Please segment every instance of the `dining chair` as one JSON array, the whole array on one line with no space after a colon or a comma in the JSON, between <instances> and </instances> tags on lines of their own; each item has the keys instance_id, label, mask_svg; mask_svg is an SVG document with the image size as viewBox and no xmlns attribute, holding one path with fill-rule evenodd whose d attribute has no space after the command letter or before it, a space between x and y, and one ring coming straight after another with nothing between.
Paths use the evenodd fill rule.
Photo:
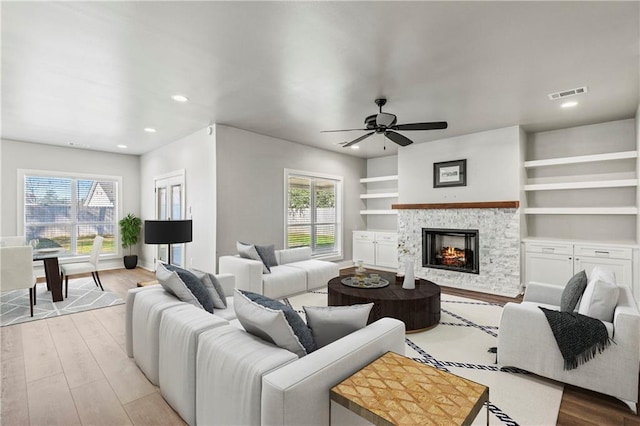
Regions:
<instances>
[{"instance_id":1,"label":"dining chair","mask_svg":"<svg viewBox=\"0 0 640 426\"><path fill-rule=\"evenodd\" d=\"M65 298L68 297L68 280L70 275L77 275L91 272L95 284L103 291L105 291L101 283L98 273L98 266L99 256L104 238L100 236L96 236L94 239L91 252L88 261L64 264L60 266L61 272L65 282Z\"/></svg>"},{"instance_id":2,"label":"dining chair","mask_svg":"<svg viewBox=\"0 0 640 426\"><path fill-rule=\"evenodd\" d=\"M26 240L25 236L3 236L1 237L0 238L0 247L25 246L26 244Z\"/></svg>"},{"instance_id":3,"label":"dining chair","mask_svg":"<svg viewBox=\"0 0 640 426\"><path fill-rule=\"evenodd\" d=\"M36 280L33 269L33 247L24 245L22 246L16 246L0 247L0 292L22 289L29 289L30 314L33 318L33 308L35 296L34 287Z\"/></svg>"}]
</instances>

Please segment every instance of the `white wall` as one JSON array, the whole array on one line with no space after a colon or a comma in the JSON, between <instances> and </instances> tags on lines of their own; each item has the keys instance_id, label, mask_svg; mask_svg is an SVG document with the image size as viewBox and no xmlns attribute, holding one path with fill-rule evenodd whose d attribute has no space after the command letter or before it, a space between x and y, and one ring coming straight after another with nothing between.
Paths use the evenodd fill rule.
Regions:
<instances>
[{"instance_id":1,"label":"white wall","mask_svg":"<svg viewBox=\"0 0 640 426\"><path fill-rule=\"evenodd\" d=\"M215 272L216 263L216 143L215 126L210 136L207 128L141 156L140 163L140 180L139 193L141 208L141 219L146 220L155 219L154 178L179 170L184 170L186 187L185 200L187 218L193 220L193 242L185 244L185 266ZM143 266L152 270L156 269L153 263L156 256L157 245L143 245L141 260Z\"/></svg>"},{"instance_id":2,"label":"white wall","mask_svg":"<svg viewBox=\"0 0 640 426\"><path fill-rule=\"evenodd\" d=\"M520 192L520 126L509 127L418 144L414 144L399 150L398 159L399 187L399 204L425 203L444 203L498 201L512 201L519 200ZM433 163L452 160L467 159L467 187L433 188Z\"/></svg>"},{"instance_id":3,"label":"white wall","mask_svg":"<svg viewBox=\"0 0 640 426\"><path fill-rule=\"evenodd\" d=\"M360 178L366 175L366 161L362 159L225 126L217 125L217 161L218 183L217 187L218 205L217 239L219 256L236 253L236 241L240 240L260 244L275 244L277 250L284 247L284 168L342 176L344 180L343 253L344 260L351 260L352 230L365 228L364 221L359 213L360 207Z\"/></svg>"},{"instance_id":4,"label":"white wall","mask_svg":"<svg viewBox=\"0 0 640 426\"><path fill-rule=\"evenodd\" d=\"M18 194L17 169L25 169L86 174L122 176L122 211L124 215L130 212L139 216L140 212L139 190L140 186L139 156L94 151L85 149L81 149L6 140L2 140L0 152L1 174L2 181L1 190L1 235L12 235L23 234L24 230L18 228L17 207L22 201ZM122 267L122 259L112 262L101 262L101 269L112 267Z\"/></svg>"}]
</instances>

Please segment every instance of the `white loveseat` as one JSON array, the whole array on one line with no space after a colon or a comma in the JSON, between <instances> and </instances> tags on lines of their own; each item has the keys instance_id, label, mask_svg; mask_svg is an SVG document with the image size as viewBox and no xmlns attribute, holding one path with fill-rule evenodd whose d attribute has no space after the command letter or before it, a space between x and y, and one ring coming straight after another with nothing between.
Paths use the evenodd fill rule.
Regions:
<instances>
[{"instance_id":1,"label":"white loveseat","mask_svg":"<svg viewBox=\"0 0 640 426\"><path fill-rule=\"evenodd\" d=\"M232 297L228 298L229 309L223 311L215 310L213 315L192 305L179 301L158 285L130 290L127 299L127 352L152 382L159 385L162 396L189 425L330 425L330 388L388 351L404 354L405 325L396 319L384 318L348 335L301 358L289 351L279 348L246 332L234 318ZM233 283L233 275L216 275L228 295L229 285Z\"/></svg>"},{"instance_id":2,"label":"white loveseat","mask_svg":"<svg viewBox=\"0 0 640 426\"><path fill-rule=\"evenodd\" d=\"M271 273L263 274L263 265L261 261L243 258L239 256L221 256L219 260L219 273L230 273L236 277L236 284L239 289L261 294L271 298L277 299L327 286L329 280L340 275L338 265L334 263L311 258L311 249L306 247L292 249L276 250L275 255L279 265L271 267Z\"/></svg>"},{"instance_id":3,"label":"white loveseat","mask_svg":"<svg viewBox=\"0 0 640 426\"><path fill-rule=\"evenodd\" d=\"M498 364L504 367L517 367L542 376L622 399L636 414L638 398L638 378L640 358L640 316L630 289L621 285L612 323L603 321L611 338L615 341L601 353L596 354L594 358L572 370L564 370L564 361L548 322L540 306L550 309L559 310L561 295L565 287L555 285L531 282L528 286L522 303L507 303L504 308L499 326L498 347Z\"/></svg>"}]
</instances>

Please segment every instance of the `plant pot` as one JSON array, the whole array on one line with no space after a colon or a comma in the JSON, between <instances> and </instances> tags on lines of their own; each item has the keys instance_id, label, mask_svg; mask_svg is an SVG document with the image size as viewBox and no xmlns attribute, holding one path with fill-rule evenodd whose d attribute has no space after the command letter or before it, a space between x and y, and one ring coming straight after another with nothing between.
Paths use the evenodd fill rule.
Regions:
<instances>
[{"instance_id":1,"label":"plant pot","mask_svg":"<svg viewBox=\"0 0 640 426\"><path fill-rule=\"evenodd\" d=\"M138 256L136 255L127 255L125 256L124 257L124 265L126 269L135 269L137 265L138 260Z\"/></svg>"}]
</instances>

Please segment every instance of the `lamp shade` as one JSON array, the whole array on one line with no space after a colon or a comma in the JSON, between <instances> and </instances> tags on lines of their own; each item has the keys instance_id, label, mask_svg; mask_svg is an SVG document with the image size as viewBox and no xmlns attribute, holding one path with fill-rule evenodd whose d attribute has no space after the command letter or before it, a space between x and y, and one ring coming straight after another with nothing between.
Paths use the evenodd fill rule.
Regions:
<instances>
[{"instance_id":1,"label":"lamp shade","mask_svg":"<svg viewBox=\"0 0 640 426\"><path fill-rule=\"evenodd\" d=\"M145 244L165 244L184 243L192 241L192 220L146 220L144 223L144 240Z\"/></svg>"}]
</instances>

